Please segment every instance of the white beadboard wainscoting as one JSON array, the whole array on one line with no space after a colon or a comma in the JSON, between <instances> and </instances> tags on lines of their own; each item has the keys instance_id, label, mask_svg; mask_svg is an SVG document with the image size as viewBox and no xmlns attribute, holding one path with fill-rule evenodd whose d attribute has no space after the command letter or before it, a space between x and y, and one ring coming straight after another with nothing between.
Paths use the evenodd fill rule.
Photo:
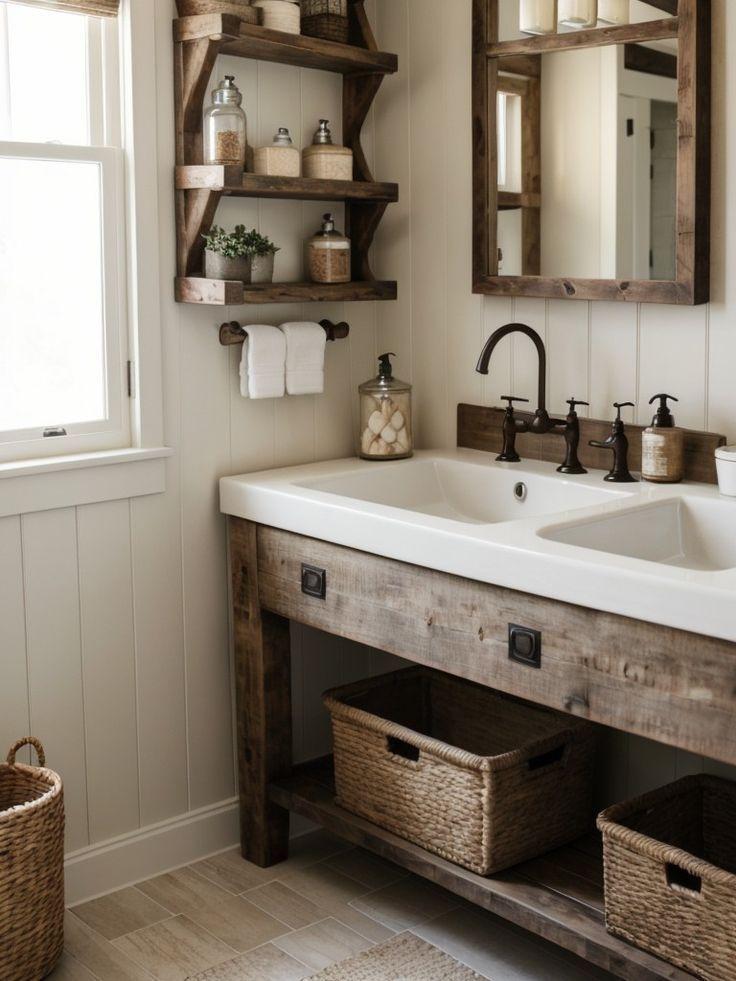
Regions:
<instances>
[{"instance_id":1,"label":"white beadboard wainscoting","mask_svg":"<svg viewBox=\"0 0 736 981\"><path fill-rule=\"evenodd\" d=\"M216 502L219 476L352 454L357 409L355 387L374 373L377 353L397 351L397 374L415 382L418 434L422 446L453 445L457 401L495 404L502 393L534 397L537 383L529 349L520 341L499 349L488 380L473 373L482 342L496 326L515 318L539 328L548 346L551 409L561 411L568 396L590 399L594 416L608 417L613 399L642 402L657 390L680 395L679 422L736 435L736 285L728 278L736 241L736 131L725 124L736 103L736 61L724 59L727 43L736 49L736 9L724 0L715 0L714 303L695 309L479 298L470 291L471 199L470 56L471 0L371 0L370 13L382 47L399 53L401 72L385 81L366 127L365 144L378 180L400 181L401 201L389 208L376 245L376 274L399 280L399 302L226 309L175 305L173 298L174 261L172 0L156 0L157 90L146 109L157 114L165 438L176 454L166 461L165 494L0 518L0 750L30 730L45 742L49 764L63 773L66 787L69 901L77 901L228 846L237 835L225 533ZM237 349L219 346L216 325L229 318L271 322L326 316L351 323L350 339L328 345L325 395L254 403L240 399ZM308 143L320 117L330 117L339 139L341 79L328 74L223 58L215 73L233 72L243 90L252 144L268 142L279 125L288 125L297 139ZM319 695L327 687L393 666L393 659L298 626L293 632L294 742L297 759L321 754L330 743ZM607 747L609 780L600 799L623 796L693 769L723 767L641 740L614 734ZM317 203L225 201L218 216L221 223L252 222L282 246L276 262L279 278L298 278L302 239L314 231L324 206Z\"/></svg>"}]
</instances>

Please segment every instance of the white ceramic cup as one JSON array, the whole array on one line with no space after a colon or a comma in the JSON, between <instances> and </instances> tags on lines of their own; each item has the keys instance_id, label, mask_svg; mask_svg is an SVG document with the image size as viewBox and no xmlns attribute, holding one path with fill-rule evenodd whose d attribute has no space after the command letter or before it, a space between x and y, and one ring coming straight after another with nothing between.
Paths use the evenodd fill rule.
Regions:
<instances>
[{"instance_id":1,"label":"white ceramic cup","mask_svg":"<svg viewBox=\"0 0 736 981\"><path fill-rule=\"evenodd\" d=\"M731 446L721 447L715 450L719 489L721 494L729 497L736 497L736 444Z\"/></svg>"}]
</instances>

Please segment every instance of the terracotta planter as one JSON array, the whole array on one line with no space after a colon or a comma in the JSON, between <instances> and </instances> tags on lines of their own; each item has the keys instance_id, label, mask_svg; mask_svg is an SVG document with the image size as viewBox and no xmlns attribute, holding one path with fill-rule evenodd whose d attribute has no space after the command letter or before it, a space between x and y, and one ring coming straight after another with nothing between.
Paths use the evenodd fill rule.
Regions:
<instances>
[{"instance_id":1,"label":"terracotta planter","mask_svg":"<svg viewBox=\"0 0 736 981\"><path fill-rule=\"evenodd\" d=\"M275 254L271 252L264 255L257 255L252 257L251 264L251 283L273 283Z\"/></svg>"},{"instance_id":2,"label":"terracotta planter","mask_svg":"<svg viewBox=\"0 0 736 981\"><path fill-rule=\"evenodd\" d=\"M218 253L205 249L205 275L206 279L240 281L246 283L251 282L251 257L247 256L234 258L222 256Z\"/></svg>"}]
</instances>

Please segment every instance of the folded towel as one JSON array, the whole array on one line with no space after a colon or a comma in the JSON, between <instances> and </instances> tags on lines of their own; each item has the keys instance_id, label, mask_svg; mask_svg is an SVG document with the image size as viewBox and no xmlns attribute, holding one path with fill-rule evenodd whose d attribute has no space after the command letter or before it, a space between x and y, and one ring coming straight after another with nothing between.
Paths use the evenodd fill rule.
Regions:
<instances>
[{"instance_id":1,"label":"folded towel","mask_svg":"<svg viewBox=\"0 0 736 981\"><path fill-rule=\"evenodd\" d=\"M240 369L241 393L243 397L254 399L281 398L285 393L285 375L286 341L285 335L276 327L268 325L249 325L244 328L246 335L242 353Z\"/></svg>"},{"instance_id":2,"label":"folded towel","mask_svg":"<svg viewBox=\"0 0 736 981\"><path fill-rule=\"evenodd\" d=\"M326 332L319 324L307 322L292 322L283 324L281 328L286 340L286 389L289 395L321 394L324 390L324 368L326 341Z\"/></svg>"}]
</instances>

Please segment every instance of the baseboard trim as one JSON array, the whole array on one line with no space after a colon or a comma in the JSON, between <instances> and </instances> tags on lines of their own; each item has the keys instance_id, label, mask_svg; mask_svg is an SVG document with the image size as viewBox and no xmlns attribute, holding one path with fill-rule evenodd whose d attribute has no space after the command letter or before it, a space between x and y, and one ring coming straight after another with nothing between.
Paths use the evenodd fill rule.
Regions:
<instances>
[{"instance_id":1,"label":"baseboard trim","mask_svg":"<svg viewBox=\"0 0 736 981\"><path fill-rule=\"evenodd\" d=\"M239 840L237 798L232 798L67 854L65 862L66 904L72 906L235 846Z\"/></svg>"}]
</instances>

